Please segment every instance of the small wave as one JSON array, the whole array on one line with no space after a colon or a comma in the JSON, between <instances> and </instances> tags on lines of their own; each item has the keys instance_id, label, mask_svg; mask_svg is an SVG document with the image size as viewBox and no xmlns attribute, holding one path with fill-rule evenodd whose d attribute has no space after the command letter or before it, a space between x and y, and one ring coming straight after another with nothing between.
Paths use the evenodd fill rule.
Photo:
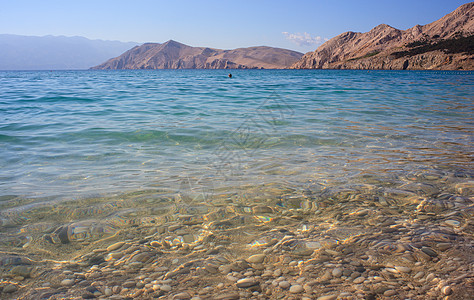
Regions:
<instances>
[{"instance_id":1,"label":"small wave","mask_svg":"<svg viewBox=\"0 0 474 300\"><path fill-rule=\"evenodd\" d=\"M65 96L59 95L61 96L45 96L34 98L24 98L20 100L20 102L24 102L45 103L53 103L70 102L74 102L89 103L98 101L98 99L91 98L87 98L75 96Z\"/></svg>"}]
</instances>

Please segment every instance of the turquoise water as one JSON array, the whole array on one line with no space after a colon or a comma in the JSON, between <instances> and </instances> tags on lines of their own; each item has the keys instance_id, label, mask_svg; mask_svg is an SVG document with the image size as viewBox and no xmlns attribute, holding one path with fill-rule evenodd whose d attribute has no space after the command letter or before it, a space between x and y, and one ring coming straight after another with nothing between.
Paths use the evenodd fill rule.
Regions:
<instances>
[{"instance_id":1,"label":"turquoise water","mask_svg":"<svg viewBox=\"0 0 474 300\"><path fill-rule=\"evenodd\" d=\"M164 188L179 189L184 179L199 182L204 178L213 184L234 187L247 184L286 183L290 186L306 184L310 178L323 186L332 182L346 182L363 175L389 177L419 170L435 170L471 173L472 165L474 75L470 73L450 72L342 71L296 71L290 70L268 71L234 71L234 78L228 79L226 71L188 70L165 70L161 71L124 71L0 72L0 195L32 198L65 199L144 189Z\"/></svg>"},{"instance_id":2,"label":"turquoise water","mask_svg":"<svg viewBox=\"0 0 474 300\"><path fill-rule=\"evenodd\" d=\"M368 192L387 205L404 204L398 200L424 196L444 198L459 195L469 196L473 173L473 116L474 74L465 72L444 72L260 70L233 70L233 78L228 78L225 70L163 70L159 71L102 71L0 72L0 249L27 249L60 255L68 251L49 245L77 240L85 247L90 241L114 234L132 224L159 224L196 218L209 222L227 217L229 213L239 215L257 211L316 210L322 199L346 199L350 192L355 197L361 194L372 205ZM257 220L272 221L272 214L256 215Z\"/></svg>"}]
</instances>

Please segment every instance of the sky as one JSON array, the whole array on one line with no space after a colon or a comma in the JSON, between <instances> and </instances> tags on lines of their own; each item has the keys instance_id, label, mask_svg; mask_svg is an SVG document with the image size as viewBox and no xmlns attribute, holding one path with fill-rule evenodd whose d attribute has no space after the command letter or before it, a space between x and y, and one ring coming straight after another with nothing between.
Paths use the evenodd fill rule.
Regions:
<instances>
[{"instance_id":1,"label":"sky","mask_svg":"<svg viewBox=\"0 0 474 300\"><path fill-rule=\"evenodd\" d=\"M191 46L202 46L225 49L263 45L290 49L302 52L312 51L325 41L346 31L365 32L382 23L404 30L418 24L422 25L435 21L468 1L448 0L380 0L376 1L356 0L294 0L290 1L244 0L200 0L136 0L132 1L114 0L0 0L0 33L36 36L52 35L81 36L91 39L162 43L172 39Z\"/></svg>"}]
</instances>

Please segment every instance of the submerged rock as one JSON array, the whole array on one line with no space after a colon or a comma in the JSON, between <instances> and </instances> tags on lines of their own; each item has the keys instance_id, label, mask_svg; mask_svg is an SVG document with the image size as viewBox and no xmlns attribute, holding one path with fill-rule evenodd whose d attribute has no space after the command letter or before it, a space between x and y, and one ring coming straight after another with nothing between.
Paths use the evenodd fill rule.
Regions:
<instances>
[{"instance_id":1,"label":"submerged rock","mask_svg":"<svg viewBox=\"0 0 474 300\"><path fill-rule=\"evenodd\" d=\"M255 286L259 284L254 278L242 278L236 282L236 286L240 288L247 288Z\"/></svg>"}]
</instances>

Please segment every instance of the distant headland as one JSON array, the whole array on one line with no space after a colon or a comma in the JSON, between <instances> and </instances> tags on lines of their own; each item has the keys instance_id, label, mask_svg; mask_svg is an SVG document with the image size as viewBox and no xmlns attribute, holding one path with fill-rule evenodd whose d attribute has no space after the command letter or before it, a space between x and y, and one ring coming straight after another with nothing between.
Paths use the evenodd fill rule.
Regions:
<instances>
[{"instance_id":1,"label":"distant headland","mask_svg":"<svg viewBox=\"0 0 474 300\"><path fill-rule=\"evenodd\" d=\"M409 70L474 70L474 1L463 5L435 22L422 26L418 25L406 30L400 30L385 24L378 25L367 33L351 32L345 32L333 38L322 45L315 51L307 53L297 62L290 67L294 69L380 69Z\"/></svg>"},{"instance_id":2,"label":"distant headland","mask_svg":"<svg viewBox=\"0 0 474 300\"><path fill-rule=\"evenodd\" d=\"M104 63L94 67L91 69L282 69L287 68L298 61L303 55L303 53L285 49L263 46L255 47L241 48L230 50L225 50L203 47L193 47L171 40L162 44L154 43L146 43L140 46L136 46L119 56L111 59Z\"/></svg>"}]
</instances>

